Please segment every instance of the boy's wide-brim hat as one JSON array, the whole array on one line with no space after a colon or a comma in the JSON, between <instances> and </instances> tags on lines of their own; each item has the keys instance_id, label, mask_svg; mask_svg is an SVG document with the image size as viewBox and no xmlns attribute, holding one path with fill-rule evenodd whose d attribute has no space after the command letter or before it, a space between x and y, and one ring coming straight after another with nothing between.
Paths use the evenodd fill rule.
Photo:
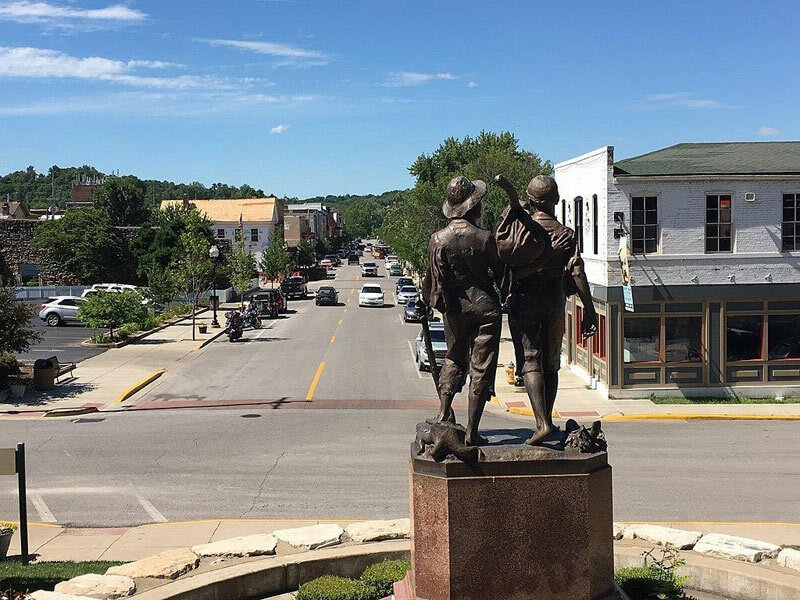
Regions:
<instances>
[{"instance_id":1,"label":"boy's wide-brim hat","mask_svg":"<svg viewBox=\"0 0 800 600\"><path fill-rule=\"evenodd\" d=\"M447 187L445 197L445 201L442 208L444 215L448 218L457 218L465 216L470 210L479 204L482 198L487 193L487 187L485 182L481 180L471 181L463 175L455 177L451 180Z\"/></svg>"},{"instance_id":2,"label":"boy's wide-brim hat","mask_svg":"<svg viewBox=\"0 0 800 600\"><path fill-rule=\"evenodd\" d=\"M559 196L558 187L556 181L552 177L545 175L538 175L532 179L526 189L526 193L529 198L535 201L557 203Z\"/></svg>"}]
</instances>

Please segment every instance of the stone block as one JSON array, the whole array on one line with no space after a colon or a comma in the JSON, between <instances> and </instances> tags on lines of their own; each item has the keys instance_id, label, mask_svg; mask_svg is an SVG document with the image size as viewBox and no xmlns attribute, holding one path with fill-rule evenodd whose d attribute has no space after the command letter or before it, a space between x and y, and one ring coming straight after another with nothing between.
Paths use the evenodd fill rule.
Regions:
<instances>
[{"instance_id":1,"label":"stone block","mask_svg":"<svg viewBox=\"0 0 800 600\"><path fill-rule=\"evenodd\" d=\"M665 546L670 546L677 549L691 549L702 537L704 533L697 531L681 530L657 525L641 524L625 526L625 537L635 538Z\"/></svg>"},{"instance_id":2,"label":"stone block","mask_svg":"<svg viewBox=\"0 0 800 600\"><path fill-rule=\"evenodd\" d=\"M53 590L66 595L81 596L104 600L132 596L136 590L136 585L132 578L127 576L110 574L103 575L97 574L85 574L57 584Z\"/></svg>"},{"instance_id":3,"label":"stone block","mask_svg":"<svg viewBox=\"0 0 800 600\"><path fill-rule=\"evenodd\" d=\"M795 570L800 571L800 551L793 549L787 548L782 550L781 550L777 557L777 561L779 565Z\"/></svg>"},{"instance_id":4,"label":"stone block","mask_svg":"<svg viewBox=\"0 0 800 600\"><path fill-rule=\"evenodd\" d=\"M358 542L368 542L395 539L404 539L410 537L410 519L387 520L375 520L349 524L344 530L351 540Z\"/></svg>"},{"instance_id":5,"label":"stone block","mask_svg":"<svg viewBox=\"0 0 800 600\"><path fill-rule=\"evenodd\" d=\"M582 454L574 451L558 452L542 448L486 446L481 462L467 464L451 460L440 463L412 455L412 558L414 566L411 580L416 600L484 600L496 598L513 598L517 600L599 600L615 593L613 575L613 526L611 471L606 453Z\"/></svg>"},{"instance_id":6,"label":"stone block","mask_svg":"<svg viewBox=\"0 0 800 600\"><path fill-rule=\"evenodd\" d=\"M615 523L614 522L612 532L612 538L615 540L619 540L623 538L625 527L619 524Z\"/></svg>"},{"instance_id":7,"label":"stone block","mask_svg":"<svg viewBox=\"0 0 800 600\"><path fill-rule=\"evenodd\" d=\"M196 568L199 564L199 557L188 548L179 548L165 551L155 555L136 561L112 567L107 570L108 575L123 575L133 578L151 578L174 579Z\"/></svg>"},{"instance_id":8,"label":"stone block","mask_svg":"<svg viewBox=\"0 0 800 600\"><path fill-rule=\"evenodd\" d=\"M750 562L759 562L764 559L776 557L780 550L779 546L762 541L716 533L704 534L694 547L694 551L703 554L708 554L725 558Z\"/></svg>"},{"instance_id":9,"label":"stone block","mask_svg":"<svg viewBox=\"0 0 800 600\"><path fill-rule=\"evenodd\" d=\"M275 554L278 541L274 535L270 534L256 534L231 538L194 546L190 549L196 554L202 557L215 556L229 556L242 557L247 556L270 555Z\"/></svg>"},{"instance_id":10,"label":"stone block","mask_svg":"<svg viewBox=\"0 0 800 600\"><path fill-rule=\"evenodd\" d=\"M311 526L291 529L276 530L272 534L279 540L297 548L304 548L308 549L323 548L340 544L344 530L339 526L335 524L319 524Z\"/></svg>"}]
</instances>

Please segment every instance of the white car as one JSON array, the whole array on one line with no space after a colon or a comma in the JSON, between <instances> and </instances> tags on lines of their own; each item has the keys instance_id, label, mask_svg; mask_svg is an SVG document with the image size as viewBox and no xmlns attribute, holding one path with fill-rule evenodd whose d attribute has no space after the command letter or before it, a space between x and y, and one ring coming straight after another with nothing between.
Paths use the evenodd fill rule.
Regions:
<instances>
[{"instance_id":1,"label":"white car","mask_svg":"<svg viewBox=\"0 0 800 600\"><path fill-rule=\"evenodd\" d=\"M384 293L382 289L379 285L369 284L362 287L359 293L359 306L362 307L373 306L384 307Z\"/></svg>"},{"instance_id":2,"label":"white car","mask_svg":"<svg viewBox=\"0 0 800 600\"><path fill-rule=\"evenodd\" d=\"M66 322L78 322L78 312L81 302L85 302L85 298L70 296L57 296L48 299L40 305L39 318L44 321L49 326L54 327Z\"/></svg>"},{"instance_id":3,"label":"white car","mask_svg":"<svg viewBox=\"0 0 800 600\"><path fill-rule=\"evenodd\" d=\"M417 301L419 293L416 286L410 285L412 286L402 286L397 294L398 303L405 304L410 301Z\"/></svg>"}]
</instances>

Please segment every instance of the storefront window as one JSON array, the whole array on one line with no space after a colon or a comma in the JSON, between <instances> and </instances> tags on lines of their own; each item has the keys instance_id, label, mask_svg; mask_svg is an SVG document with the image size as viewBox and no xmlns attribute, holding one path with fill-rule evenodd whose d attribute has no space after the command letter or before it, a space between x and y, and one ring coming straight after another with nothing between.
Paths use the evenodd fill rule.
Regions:
<instances>
[{"instance_id":1,"label":"storefront window","mask_svg":"<svg viewBox=\"0 0 800 600\"><path fill-rule=\"evenodd\" d=\"M800 358L800 315L771 315L769 318L769 351L768 355L770 360L790 359L796 359Z\"/></svg>"},{"instance_id":2,"label":"storefront window","mask_svg":"<svg viewBox=\"0 0 800 600\"><path fill-rule=\"evenodd\" d=\"M763 321L763 315L739 315L735 316L729 315L727 319L727 332L726 336L727 346L727 361L758 360L762 359Z\"/></svg>"},{"instance_id":3,"label":"storefront window","mask_svg":"<svg viewBox=\"0 0 800 600\"><path fill-rule=\"evenodd\" d=\"M581 329L581 323L583 319L584 312L584 308L581 306L576 306L576 316L575 337L576 345L584 349L588 349L588 340L584 338Z\"/></svg>"},{"instance_id":4,"label":"storefront window","mask_svg":"<svg viewBox=\"0 0 800 600\"><path fill-rule=\"evenodd\" d=\"M601 359L606 359L605 333L606 327L604 315L598 315L598 324L596 332L592 339L592 348L593 354Z\"/></svg>"},{"instance_id":5,"label":"storefront window","mask_svg":"<svg viewBox=\"0 0 800 600\"><path fill-rule=\"evenodd\" d=\"M650 362L660 360L660 317L649 318L626 318L624 322L623 357L625 363Z\"/></svg>"},{"instance_id":6,"label":"storefront window","mask_svg":"<svg viewBox=\"0 0 800 600\"><path fill-rule=\"evenodd\" d=\"M698 362L702 360L701 345L702 317L666 317L665 322L665 362Z\"/></svg>"}]
</instances>

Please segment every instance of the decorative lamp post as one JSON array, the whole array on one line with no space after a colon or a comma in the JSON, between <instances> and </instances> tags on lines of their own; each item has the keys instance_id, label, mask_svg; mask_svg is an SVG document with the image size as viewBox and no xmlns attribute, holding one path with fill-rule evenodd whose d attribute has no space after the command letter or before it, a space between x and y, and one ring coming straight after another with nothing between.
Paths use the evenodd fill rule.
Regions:
<instances>
[{"instance_id":1,"label":"decorative lamp post","mask_svg":"<svg viewBox=\"0 0 800 600\"><path fill-rule=\"evenodd\" d=\"M217 317L217 308L218 298L216 294L216 274L217 260L220 254L219 249L216 245L212 245L209 249L209 258L213 261L212 278L213 293L212 298L213 318L211 324L212 327L220 327Z\"/></svg>"}]
</instances>

